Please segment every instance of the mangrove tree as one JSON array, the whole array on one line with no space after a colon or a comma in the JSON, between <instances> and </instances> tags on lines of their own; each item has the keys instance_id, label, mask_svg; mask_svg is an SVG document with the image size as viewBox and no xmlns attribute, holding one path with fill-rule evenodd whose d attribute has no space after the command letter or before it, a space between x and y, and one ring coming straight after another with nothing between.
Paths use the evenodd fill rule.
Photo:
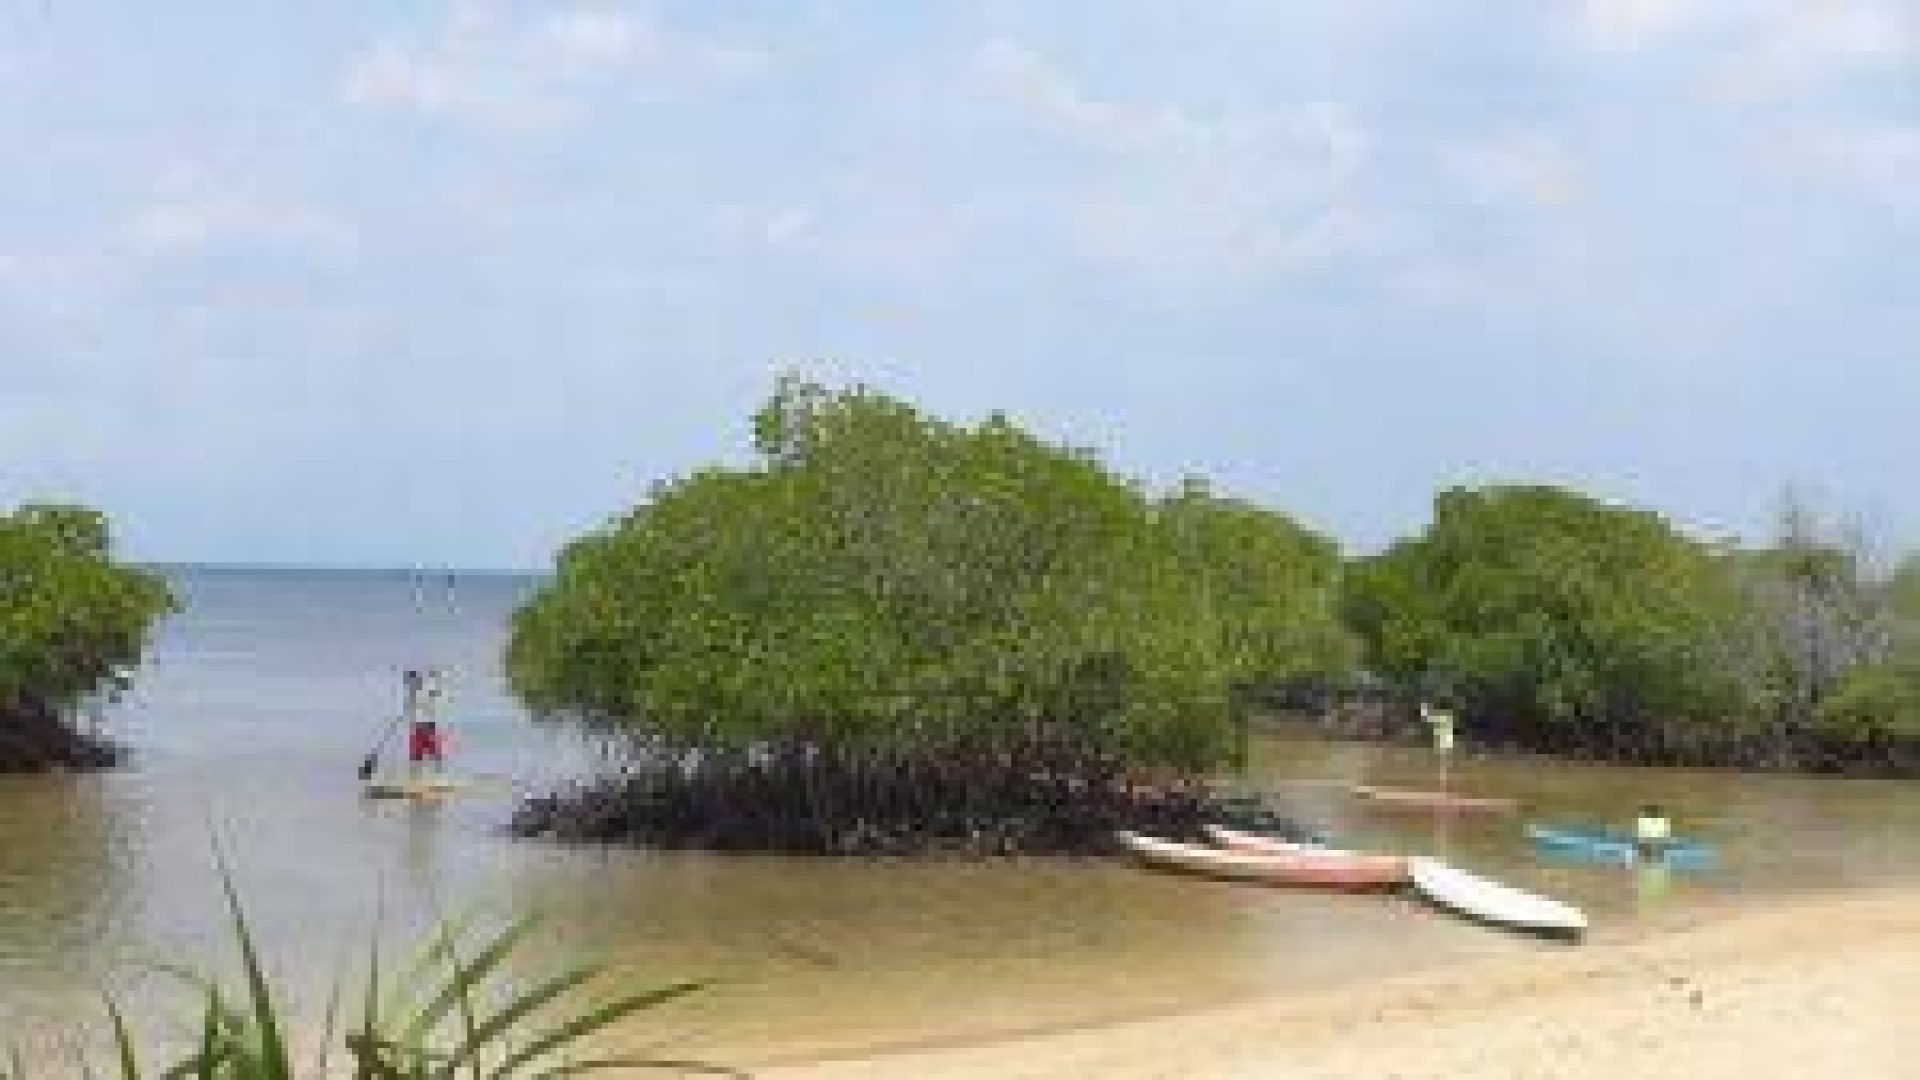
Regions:
<instances>
[{"instance_id":1,"label":"mangrove tree","mask_svg":"<svg viewBox=\"0 0 1920 1080\"><path fill-rule=\"evenodd\" d=\"M106 517L82 507L30 504L0 516L0 772L97 767L112 764L118 756L114 746L79 718L83 704L121 690L129 673L140 661L148 634L157 619L173 608L171 594L158 576L114 561Z\"/></svg>"},{"instance_id":2,"label":"mangrove tree","mask_svg":"<svg viewBox=\"0 0 1920 1080\"><path fill-rule=\"evenodd\" d=\"M1283 516L1215 496L1195 483L1162 500L1107 470L1092 452L1045 442L998 414L973 424L950 423L863 387L835 391L789 377L754 418L756 460L745 468L709 468L656 486L641 505L565 548L550 582L515 616L507 663L512 686L538 712L570 716L614 737L621 775L526 805L522 829L669 843L813 851L1064 850L1103 845L1117 824L1153 822L1171 828L1197 813L1204 797L1198 778L1233 752L1233 688L1255 678L1340 668L1354 652L1337 617L1338 552Z\"/></svg>"},{"instance_id":3,"label":"mangrove tree","mask_svg":"<svg viewBox=\"0 0 1920 1080\"><path fill-rule=\"evenodd\" d=\"M1471 739L1618 760L1669 760L1743 713L1744 691L1726 664L1725 640L1741 611L1739 594L1712 549L1691 539L1656 513L1606 503L1553 486L1513 486L1447 490L1436 497L1432 522L1424 532L1356 565L1351 574L1346 610L1368 646L1369 666L1413 697L1449 702L1461 711Z\"/></svg>"}]
</instances>

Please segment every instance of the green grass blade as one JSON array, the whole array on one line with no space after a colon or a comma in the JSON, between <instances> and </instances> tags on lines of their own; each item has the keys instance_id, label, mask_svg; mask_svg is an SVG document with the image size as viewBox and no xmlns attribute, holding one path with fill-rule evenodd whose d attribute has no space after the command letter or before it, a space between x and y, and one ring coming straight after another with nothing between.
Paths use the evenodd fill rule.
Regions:
<instances>
[{"instance_id":1,"label":"green grass blade","mask_svg":"<svg viewBox=\"0 0 1920 1080\"><path fill-rule=\"evenodd\" d=\"M220 1061L228 1054L222 1040L221 1018L226 1012L222 996L217 987L208 984L206 992L206 1008L201 1041L200 1065L191 1075L208 1078L214 1077Z\"/></svg>"},{"instance_id":2,"label":"green grass blade","mask_svg":"<svg viewBox=\"0 0 1920 1080\"><path fill-rule=\"evenodd\" d=\"M563 994L584 984L600 973L598 967L584 966L548 979L527 992L517 995L501 1009L468 1031L463 1045L456 1050L452 1058L452 1064L478 1065L481 1052L523 1023L535 1013Z\"/></svg>"},{"instance_id":3,"label":"green grass blade","mask_svg":"<svg viewBox=\"0 0 1920 1080\"><path fill-rule=\"evenodd\" d=\"M380 967L377 924L369 945L368 974L368 983L362 1006L362 1015L359 1037L369 1043L368 1053L372 1053L370 1045L379 1027L379 1004L381 1000Z\"/></svg>"},{"instance_id":4,"label":"green grass blade","mask_svg":"<svg viewBox=\"0 0 1920 1080\"><path fill-rule=\"evenodd\" d=\"M342 961L332 981L323 1015L314 1066L314 1076L327 1077L336 1026L339 1022L340 1010L346 978L346 963Z\"/></svg>"},{"instance_id":5,"label":"green grass blade","mask_svg":"<svg viewBox=\"0 0 1920 1080\"><path fill-rule=\"evenodd\" d=\"M515 1069L536 1061L548 1054L570 1047L585 1037L637 1012L658 1006L701 990L707 984L687 981L614 1000L575 1017L537 1036L506 1059L489 1075L497 1080L512 1076Z\"/></svg>"},{"instance_id":6,"label":"green grass blade","mask_svg":"<svg viewBox=\"0 0 1920 1080\"><path fill-rule=\"evenodd\" d=\"M392 984L379 1004L379 1014L384 1017L394 1017L416 1008L418 1003L410 998L410 994L433 984L445 954L447 940L456 942L466 939L479 914L471 910L464 914L443 918L429 933L426 940L397 971Z\"/></svg>"},{"instance_id":7,"label":"green grass blade","mask_svg":"<svg viewBox=\"0 0 1920 1080\"><path fill-rule=\"evenodd\" d=\"M367 985L359 1028L344 1041L355 1062L354 1080L412 1080L427 1075L428 1056L418 1048L405 1047L385 1034L387 1023L383 1010L399 1008L404 985L388 990L384 988L377 926L369 944Z\"/></svg>"},{"instance_id":8,"label":"green grass blade","mask_svg":"<svg viewBox=\"0 0 1920 1080\"><path fill-rule=\"evenodd\" d=\"M167 1069L162 1075L163 1080L213 1080L229 1052L222 1038L221 1014L225 1011L216 988L208 987L199 1048L194 1055Z\"/></svg>"},{"instance_id":9,"label":"green grass blade","mask_svg":"<svg viewBox=\"0 0 1920 1080\"><path fill-rule=\"evenodd\" d=\"M216 856L233 932L240 951L247 984L253 1027L258 1059L253 1063L260 1071L259 1080L292 1080L291 1060L282 1034L270 984L261 961L241 904L229 865L216 846Z\"/></svg>"},{"instance_id":10,"label":"green grass blade","mask_svg":"<svg viewBox=\"0 0 1920 1080\"><path fill-rule=\"evenodd\" d=\"M345 1040L346 1048L353 1057L355 1065L353 1076L356 1080L408 1080L409 1074L403 1071L391 1059L391 1048L374 1037L356 1033Z\"/></svg>"},{"instance_id":11,"label":"green grass blade","mask_svg":"<svg viewBox=\"0 0 1920 1080\"><path fill-rule=\"evenodd\" d=\"M485 978L484 973L470 982L463 982L458 995L458 1016L460 1021L463 1043L471 1045L474 1041L476 1023L473 997L475 991ZM450 1054L443 1061L443 1074L449 1078L457 1075L460 1070ZM504 963L505 956L512 951L513 943L509 942L495 959L486 963L486 968L492 968ZM481 1080L481 1065L476 1061L469 1064L468 1073L472 1080ZM450 963L457 964L457 955L450 950L447 957ZM461 981L463 977L456 973L456 981ZM516 928L510 927L502 936ZM475 967L480 966L476 959Z\"/></svg>"},{"instance_id":12,"label":"green grass blade","mask_svg":"<svg viewBox=\"0 0 1920 1080\"><path fill-rule=\"evenodd\" d=\"M139 1080L141 1074L135 1044L123 1012L112 997L108 996L104 1001L110 1023L114 1048L123 1080Z\"/></svg>"},{"instance_id":13,"label":"green grass blade","mask_svg":"<svg viewBox=\"0 0 1920 1080\"><path fill-rule=\"evenodd\" d=\"M457 940L443 936L441 958L448 972L448 980L426 1005L403 1029L402 1036L407 1041L416 1041L431 1031L434 1026L457 1006L470 1005L472 989L500 966L532 927L529 919L519 919L510 924L469 961L463 963L456 952Z\"/></svg>"},{"instance_id":14,"label":"green grass blade","mask_svg":"<svg viewBox=\"0 0 1920 1080\"><path fill-rule=\"evenodd\" d=\"M199 973L179 965L154 962L142 965L148 970L167 975L186 983L200 992L208 1007L206 1018L210 1038L216 1041L244 1039L251 1028L247 1014L227 1005L224 995L216 983Z\"/></svg>"}]
</instances>

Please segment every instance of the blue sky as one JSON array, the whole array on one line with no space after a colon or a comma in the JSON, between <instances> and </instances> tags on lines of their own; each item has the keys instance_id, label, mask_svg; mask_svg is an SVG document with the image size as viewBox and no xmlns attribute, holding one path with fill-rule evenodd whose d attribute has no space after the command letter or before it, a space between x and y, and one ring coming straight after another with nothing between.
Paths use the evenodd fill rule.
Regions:
<instances>
[{"instance_id":1,"label":"blue sky","mask_svg":"<svg viewBox=\"0 0 1920 1080\"><path fill-rule=\"evenodd\" d=\"M1002 2L312 3L296 5L0 0L0 396L0 501L77 497L110 510L132 555L163 560L538 567L564 538L638 499L650 480L743 452L748 415L781 369L869 382L952 416L1002 408L1050 436L1103 448L1117 468L1156 480L1194 470L1366 548L1421 526L1437 486L1500 479L1560 481L1741 533L1757 531L1787 484L1860 516L1893 547L1920 543L1920 447L1908 430L1920 389L1920 9L1909 0L1570 0L1548 3Z\"/></svg>"}]
</instances>

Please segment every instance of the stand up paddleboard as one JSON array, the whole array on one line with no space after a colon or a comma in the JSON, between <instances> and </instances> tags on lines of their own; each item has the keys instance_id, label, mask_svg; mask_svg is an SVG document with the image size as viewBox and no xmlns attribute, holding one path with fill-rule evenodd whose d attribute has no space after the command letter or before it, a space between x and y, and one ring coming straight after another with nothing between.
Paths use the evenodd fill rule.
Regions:
<instances>
[{"instance_id":1,"label":"stand up paddleboard","mask_svg":"<svg viewBox=\"0 0 1920 1080\"><path fill-rule=\"evenodd\" d=\"M444 778L393 778L371 780L365 783L363 791L366 797L377 799L413 799L417 800L442 798L458 792L466 786L462 781Z\"/></svg>"}]
</instances>

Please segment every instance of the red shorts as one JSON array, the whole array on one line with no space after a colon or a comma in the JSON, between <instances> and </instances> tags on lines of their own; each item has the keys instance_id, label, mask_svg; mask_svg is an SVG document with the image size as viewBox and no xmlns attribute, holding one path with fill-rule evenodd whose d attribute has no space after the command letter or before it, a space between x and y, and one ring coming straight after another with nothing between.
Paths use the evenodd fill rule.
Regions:
<instances>
[{"instance_id":1,"label":"red shorts","mask_svg":"<svg viewBox=\"0 0 1920 1080\"><path fill-rule=\"evenodd\" d=\"M440 762L443 756L443 744L440 730L435 722L420 722L412 725L409 732L408 749L409 760L415 762L429 761Z\"/></svg>"}]
</instances>

